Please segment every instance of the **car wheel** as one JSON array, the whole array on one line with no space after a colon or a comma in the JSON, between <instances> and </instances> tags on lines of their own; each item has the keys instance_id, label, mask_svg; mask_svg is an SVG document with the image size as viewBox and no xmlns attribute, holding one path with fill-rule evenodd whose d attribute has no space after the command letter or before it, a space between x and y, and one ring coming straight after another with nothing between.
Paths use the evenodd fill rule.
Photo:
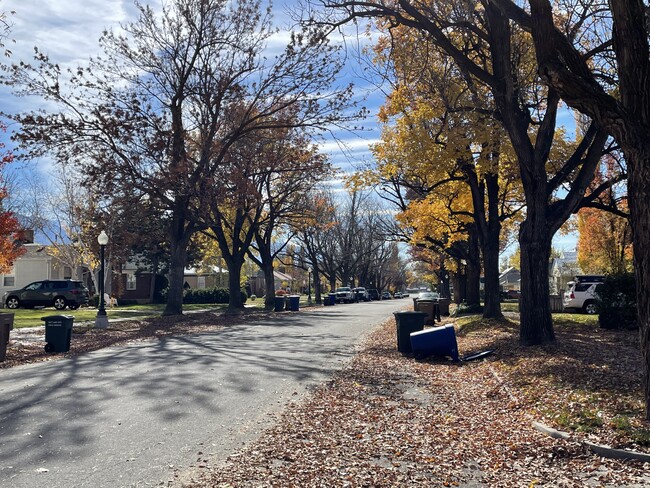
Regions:
<instances>
[{"instance_id":1,"label":"car wheel","mask_svg":"<svg viewBox=\"0 0 650 488\"><path fill-rule=\"evenodd\" d=\"M73 304L69 304L68 306L70 310L75 310L79 309L80 305L75 303Z\"/></svg>"},{"instance_id":2,"label":"car wheel","mask_svg":"<svg viewBox=\"0 0 650 488\"><path fill-rule=\"evenodd\" d=\"M584 304L583 309L584 313L591 315L593 315L597 313L596 303L592 301L588 301Z\"/></svg>"},{"instance_id":3,"label":"car wheel","mask_svg":"<svg viewBox=\"0 0 650 488\"><path fill-rule=\"evenodd\" d=\"M66 301L64 297L56 297L54 300L54 308L58 310L64 310L66 307Z\"/></svg>"},{"instance_id":4,"label":"car wheel","mask_svg":"<svg viewBox=\"0 0 650 488\"><path fill-rule=\"evenodd\" d=\"M20 304L19 299L14 296L10 296L12 297L8 297L5 304L7 308L11 309L15 309L19 308Z\"/></svg>"}]
</instances>

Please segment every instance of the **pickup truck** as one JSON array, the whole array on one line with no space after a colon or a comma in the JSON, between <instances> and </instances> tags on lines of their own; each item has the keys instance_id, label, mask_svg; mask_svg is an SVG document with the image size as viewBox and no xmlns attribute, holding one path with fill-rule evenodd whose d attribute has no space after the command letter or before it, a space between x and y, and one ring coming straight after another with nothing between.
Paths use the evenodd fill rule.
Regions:
<instances>
[{"instance_id":1,"label":"pickup truck","mask_svg":"<svg viewBox=\"0 0 650 488\"><path fill-rule=\"evenodd\" d=\"M335 289L336 299L336 303L352 303L354 300L354 293L350 287L340 287Z\"/></svg>"}]
</instances>

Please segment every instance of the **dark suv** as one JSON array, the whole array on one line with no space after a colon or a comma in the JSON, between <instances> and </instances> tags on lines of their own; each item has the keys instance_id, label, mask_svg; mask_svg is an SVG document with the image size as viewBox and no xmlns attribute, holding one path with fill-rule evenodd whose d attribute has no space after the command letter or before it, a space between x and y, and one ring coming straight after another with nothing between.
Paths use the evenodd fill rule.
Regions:
<instances>
[{"instance_id":1,"label":"dark suv","mask_svg":"<svg viewBox=\"0 0 650 488\"><path fill-rule=\"evenodd\" d=\"M21 307L30 308L37 306L53 306L58 310L62 310L68 307L72 310L78 309L80 305L88 303L89 297L89 291L81 281L65 280L45 280L32 283L21 289L9 291L5 294L4 300L5 308L14 309Z\"/></svg>"}]
</instances>

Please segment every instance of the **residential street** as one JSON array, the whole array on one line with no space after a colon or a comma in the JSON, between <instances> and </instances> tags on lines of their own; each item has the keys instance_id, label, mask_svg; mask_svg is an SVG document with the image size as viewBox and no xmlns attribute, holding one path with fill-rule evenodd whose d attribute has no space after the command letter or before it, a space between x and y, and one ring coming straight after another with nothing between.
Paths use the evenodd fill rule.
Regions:
<instances>
[{"instance_id":1,"label":"residential street","mask_svg":"<svg viewBox=\"0 0 650 488\"><path fill-rule=\"evenodd\" d=\"M288 401L298 397L345 365L361 337L397 309L408 305L408 301L383 301L303 310L298 313L281 313L271 319L227 328L214 333L168 338L113 347L67 359L7 369L0 372L0 486L23 487L104 487L155 486L170 480L174 470L183 470L197 461L197 454L202 452L223 459L247 442L256 438Z\"/></svg>"}]
</instances>

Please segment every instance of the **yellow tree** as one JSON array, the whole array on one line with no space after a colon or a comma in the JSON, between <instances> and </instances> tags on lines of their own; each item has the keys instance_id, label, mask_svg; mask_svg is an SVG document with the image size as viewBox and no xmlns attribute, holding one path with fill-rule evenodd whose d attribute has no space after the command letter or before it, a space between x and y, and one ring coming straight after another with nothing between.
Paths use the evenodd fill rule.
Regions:
<instances>
[{"instance_id":1,"label":"yellow tree","mask_svg":"<svg viewBox=\"0 0 650 488\"><path fill-rule=\"evenodd\" d=\"M410 201L430 195L417 205L417 215L434 214L437 221L462 217L462 239L428 235L428 242L449 242L448 252L468 262L468 273L474 284L468 287L468 301L478 303L478 288L481 260L473 241L478 238L484 265L486 286L484 316L501 317L498 289L500 239L504 221L511 219L521 207L521 190L513 150L506 144L501 144L505 134L494 118L495 113L489 92L479 86L469 84L453 62L429 43L428 39L415 30L399 27L390 29L390 35L381 39L376 48L376 63L392 67L395 86L380 114L381 119L386 125L382 134L383 143L375 146L378 178L382 184L392 190L393 200L403 209ZM424 238L419 227L415 234ZM460 241L467 241L464 252ZM457 198L456 202L449 204L449 198ZM440 196L444 202L433 203ZM420 228L433 229L428 224ZM423 55L422 45L428 46ZM434 229L445 228L438 225ZM442 188L451 184L449 189Z\"/></svg>"},{"instance_id":2,"label":"yellow tree","mask_svg":"<svg viewBox=\"0 0 650 488\"><path fill-rule=\"evenodd\" d=\"M632 247L632 232L628 218L613 213L591 208L585 208L580 210L577 217L577 224L579 235L577 248L578 252L578 264L583 272L592 273L614 274L631 271L633 266Z\"/></svg>"}]
</instances>

